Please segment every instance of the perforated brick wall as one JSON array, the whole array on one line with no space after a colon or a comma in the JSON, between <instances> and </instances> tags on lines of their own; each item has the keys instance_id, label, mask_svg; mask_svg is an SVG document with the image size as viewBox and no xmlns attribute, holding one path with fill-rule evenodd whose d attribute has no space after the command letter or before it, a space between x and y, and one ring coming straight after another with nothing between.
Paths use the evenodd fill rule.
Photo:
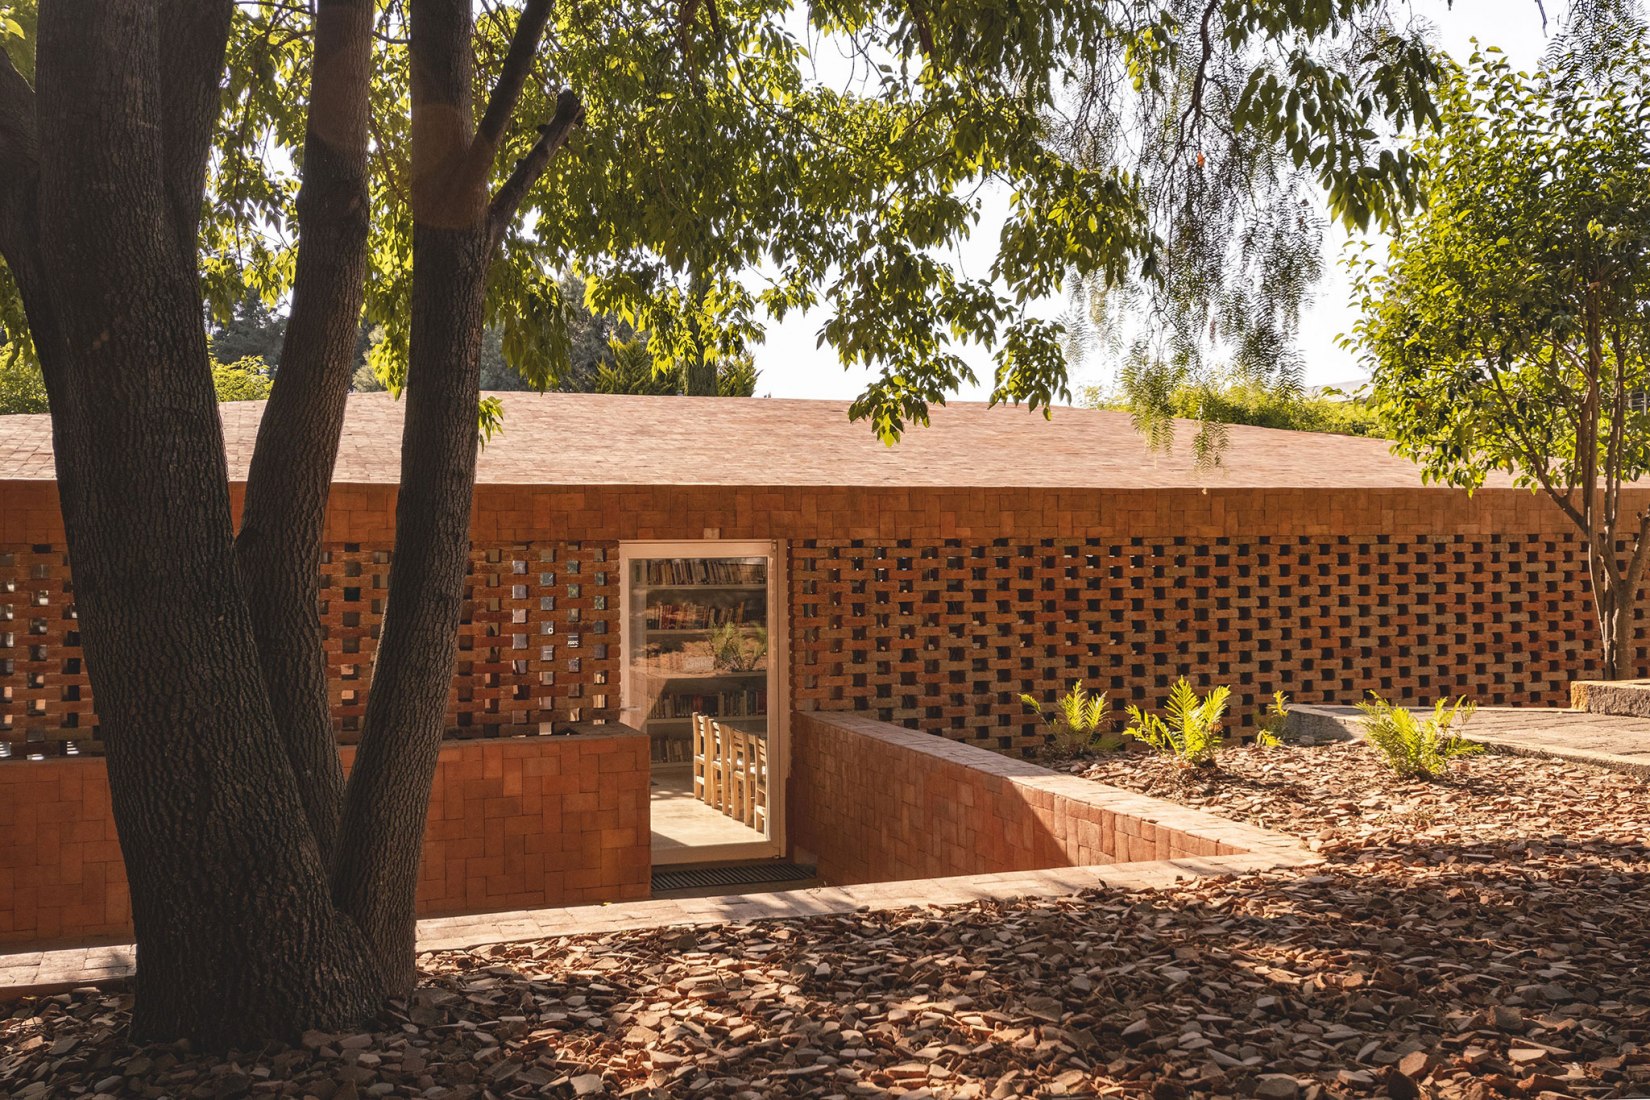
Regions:
<instances>
[{"instance_id":1,"label":"perforated brick wall","mask_svg":"<svg viewBox=\"0 0 1650 1100\"><path fill-rule=\"evenodd\" d=\"M1050 701L1075 680L1108 692L1118 713L1129 703L1156 706L1179 674L1203 688L1222 683L1233 688L1232 724L1247 729L1276 689L1303 703L1355 701L1371 690L1405 702L1463 693L1483 704L1567 705L1569 683L1591 667L1593 627L1580 546L1566 535L1385 535L953 540L803 540L791 548L795 707L800 710L854 710L1008 752L1040 746L1045 733L1017 697L1022 691Z\"/></svg>"},{"instance_id":2,"label":"perforated brick wall","mask_svg":"<svg viewBox=\"0 0 1650 1100\"><path fill-rule=\"evenodd\" d=\"M420 916L512 910L647 897L651 884L647 738L636 735L583 734L454 743L443 748L433 784L418 889ZM111 810L104 761L99 757L49 758L0 765L0 944L50 945L127 939L131 935L129 897ZM346 765L354 750L344 749Z\"/></svg>"},{"instance_id":3,"label":"perforated brick wall","mask_svg":"<svg viewBox=\"0 0 1650 1100\"><path fill-rule=\"evenodd\" d=\"M577 541L477 545L472 550L455 677L447 708L448 733L455 738L545 732L559 722L617 719L618 583L617 543ZM19 755L101 751L76 625L72 576L62 544L0 548L0 745ZM323 553L321 603L324 643L332 673L331 704L342 743L358 738L387 591L390 560L387 541L376 547L359 543L332 543Z\"/></svg>"}]
</instances>

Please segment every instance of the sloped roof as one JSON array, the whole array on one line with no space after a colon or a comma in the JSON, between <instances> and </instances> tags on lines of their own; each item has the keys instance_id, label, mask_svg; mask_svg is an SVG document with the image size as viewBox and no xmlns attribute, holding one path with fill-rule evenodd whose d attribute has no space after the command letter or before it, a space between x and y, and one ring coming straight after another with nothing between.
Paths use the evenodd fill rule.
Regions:
<instances>
[{"instance_id":1,"label":"sloped roof","mask_svg":"<svg viewBox=\"0 0 1650 1100\"><path fill-rule=\"evenodd\" d=\"M897 446L884 447L863 422L850 422L847 402L785 399L737 399L561 394L503 393L503 432L489 443L480 457L478 481L495 484L842 486L1088 488L1245 487L1385 488L1422 486L1417 466L1390 453L1384 440L1230 426L1221 470L1198 471L1188 444L1195 425L1180 423L1176 448L1153 454L1122 412L1057 407L1049 420L1021 408L962 403L934 409L931 426L910 428ZM397 480L403 404L382 393L351 396L335 481L339 483L392 483ZM0 416L0 480L53 478L50 425L46 415ZM231 476L244 478L264 403L238 402L221 405Z\"/></svg>"}]
</instances>

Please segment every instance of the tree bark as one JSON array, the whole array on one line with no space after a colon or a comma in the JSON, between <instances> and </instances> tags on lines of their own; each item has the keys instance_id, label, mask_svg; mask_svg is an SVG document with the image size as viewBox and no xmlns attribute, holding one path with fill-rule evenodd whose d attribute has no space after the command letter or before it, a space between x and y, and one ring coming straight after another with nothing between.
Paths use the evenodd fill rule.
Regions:
<instances>
[{"instance_id":1,"label":"tree bark","mask_svg":"<svg viewBox=\"0 0 1650 1100\"><path fill-rule=\"evenodd\" d=\"M474 141L470 50L471 18L468 0L415 0L411 8L412 133L414 226L410 354L405 392L406 410L390 586L357 760L349 778L334 889L339 904L359 923L373 946L384 983L392 995L409 991L415 980L415 893L424 826L456 655L468 555L470 511L478 440L479 362L488 257L487 184L493 153Z\"/></svg>"},{"instance_id":2,"label":"tree bark","mask_svg":"<svg viewBox=\"0 0 1650 1100\"><path fill-rule=\"evenodd\" d=\"M278 373L259 430L249 473L236 552L256 638L263 679L319 852L328 867L334 858L345 783L330 711L328 672L318 607L320 554L327 506L349 392L366 279L369 208L367 169L373 6L371 0L326 0L317 9L302 183L297 202L300 235L293 296Z\"/></svg>"},{"instance_id":3,"label":"tree bark","mask_svg":"<svg viewBox=\"0 0 1650 1100\"><path fill-rule=\"evenodd\" d=\"M254 1041L315 1026L343 1026L372 1013L381 994L360 932L337 915L260 676L253 632L234 562L227 472L201 317L193 232L205 180L179 166L203 162L216 112L172 85L205 76L214 90L222 62L228 5L166 28L153 4L62 0L42 10L38 51L38 162L33 171L35 224L3 241L19 280L50 390L60 497L76 583L76 606L87 665L97 696L114 812L130 883L138 950L133 1032L138 1038L187 1036L209 1044Z\"/></svg>"},{"instance_id":4,"label":"tree bark","mask_svg":"<svg viewBox=\"0 0 1650 1100\"><path fill-rule=\"evenodd\" d=\"M414 0L411 9L413 188L413 287L402 462L390 587L357 760L348 781L334 896L371 940L385 987L393 995L409 992L415 980L415 893L429 795L442 738L467 574L471 507L478 444L479 363L488 267L515 208L583 115L575 96L564 90L554 118L494 197L486 189L501 136L517 102L549 12L547 0L530 0L519 19L501 75L488 102L479 134L474 129L471 62L471 8L468 0Z\"/></svg>"}]
</instances>

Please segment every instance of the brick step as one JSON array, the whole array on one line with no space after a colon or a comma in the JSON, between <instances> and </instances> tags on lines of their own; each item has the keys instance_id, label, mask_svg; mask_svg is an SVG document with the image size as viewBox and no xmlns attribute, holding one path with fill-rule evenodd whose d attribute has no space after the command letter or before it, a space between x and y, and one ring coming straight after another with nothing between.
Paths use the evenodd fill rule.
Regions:
<instances>
[{"instance_id":1,"label":"brick step","mask_svg":"<svg viewBox=\"0 0 1650 1100\"><path fill-rule=\"evenodd\" d=\"M1574 681L1571 685L1571 709L1597 714L1636 717L1650 717L1650 680L1624 680L1620 681Z\"/></svg>"}]
</instances>

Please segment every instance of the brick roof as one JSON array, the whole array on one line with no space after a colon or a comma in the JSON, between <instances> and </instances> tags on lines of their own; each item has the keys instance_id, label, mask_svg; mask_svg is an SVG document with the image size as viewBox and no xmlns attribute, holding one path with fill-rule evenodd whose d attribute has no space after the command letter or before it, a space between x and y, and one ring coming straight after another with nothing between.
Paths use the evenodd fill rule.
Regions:
<instances>
[{"instance_id":1,"label":"brick roof","mask_svg":"<svg viewBox=\"0 0 1650 1100\"><path fill-rule=\"evenodd\" d=\"M1223 469L1205 473L1194 469L1189 442L1194 427L1182 423L1173 452L1152 455L1124 412L1055 408L1051 421L1021 408L960 403L934 410L931 427L911 429L893 449L883 446L864 423L849 422L846 402L784 399L736 399L504 393L504 430L481 453L478 479L492 484L1040 487L1069 488L1257 487L1420 487L1418 469L1378 440L1230 426ZM395 482L404 405L384 393L351 396L335 481L344 484ZM43 415L0 416L0 480L53 478L49 419ZM232 477L244 477L264 403L240 402L221 405Z\"/></svg>"}]
</instances>

